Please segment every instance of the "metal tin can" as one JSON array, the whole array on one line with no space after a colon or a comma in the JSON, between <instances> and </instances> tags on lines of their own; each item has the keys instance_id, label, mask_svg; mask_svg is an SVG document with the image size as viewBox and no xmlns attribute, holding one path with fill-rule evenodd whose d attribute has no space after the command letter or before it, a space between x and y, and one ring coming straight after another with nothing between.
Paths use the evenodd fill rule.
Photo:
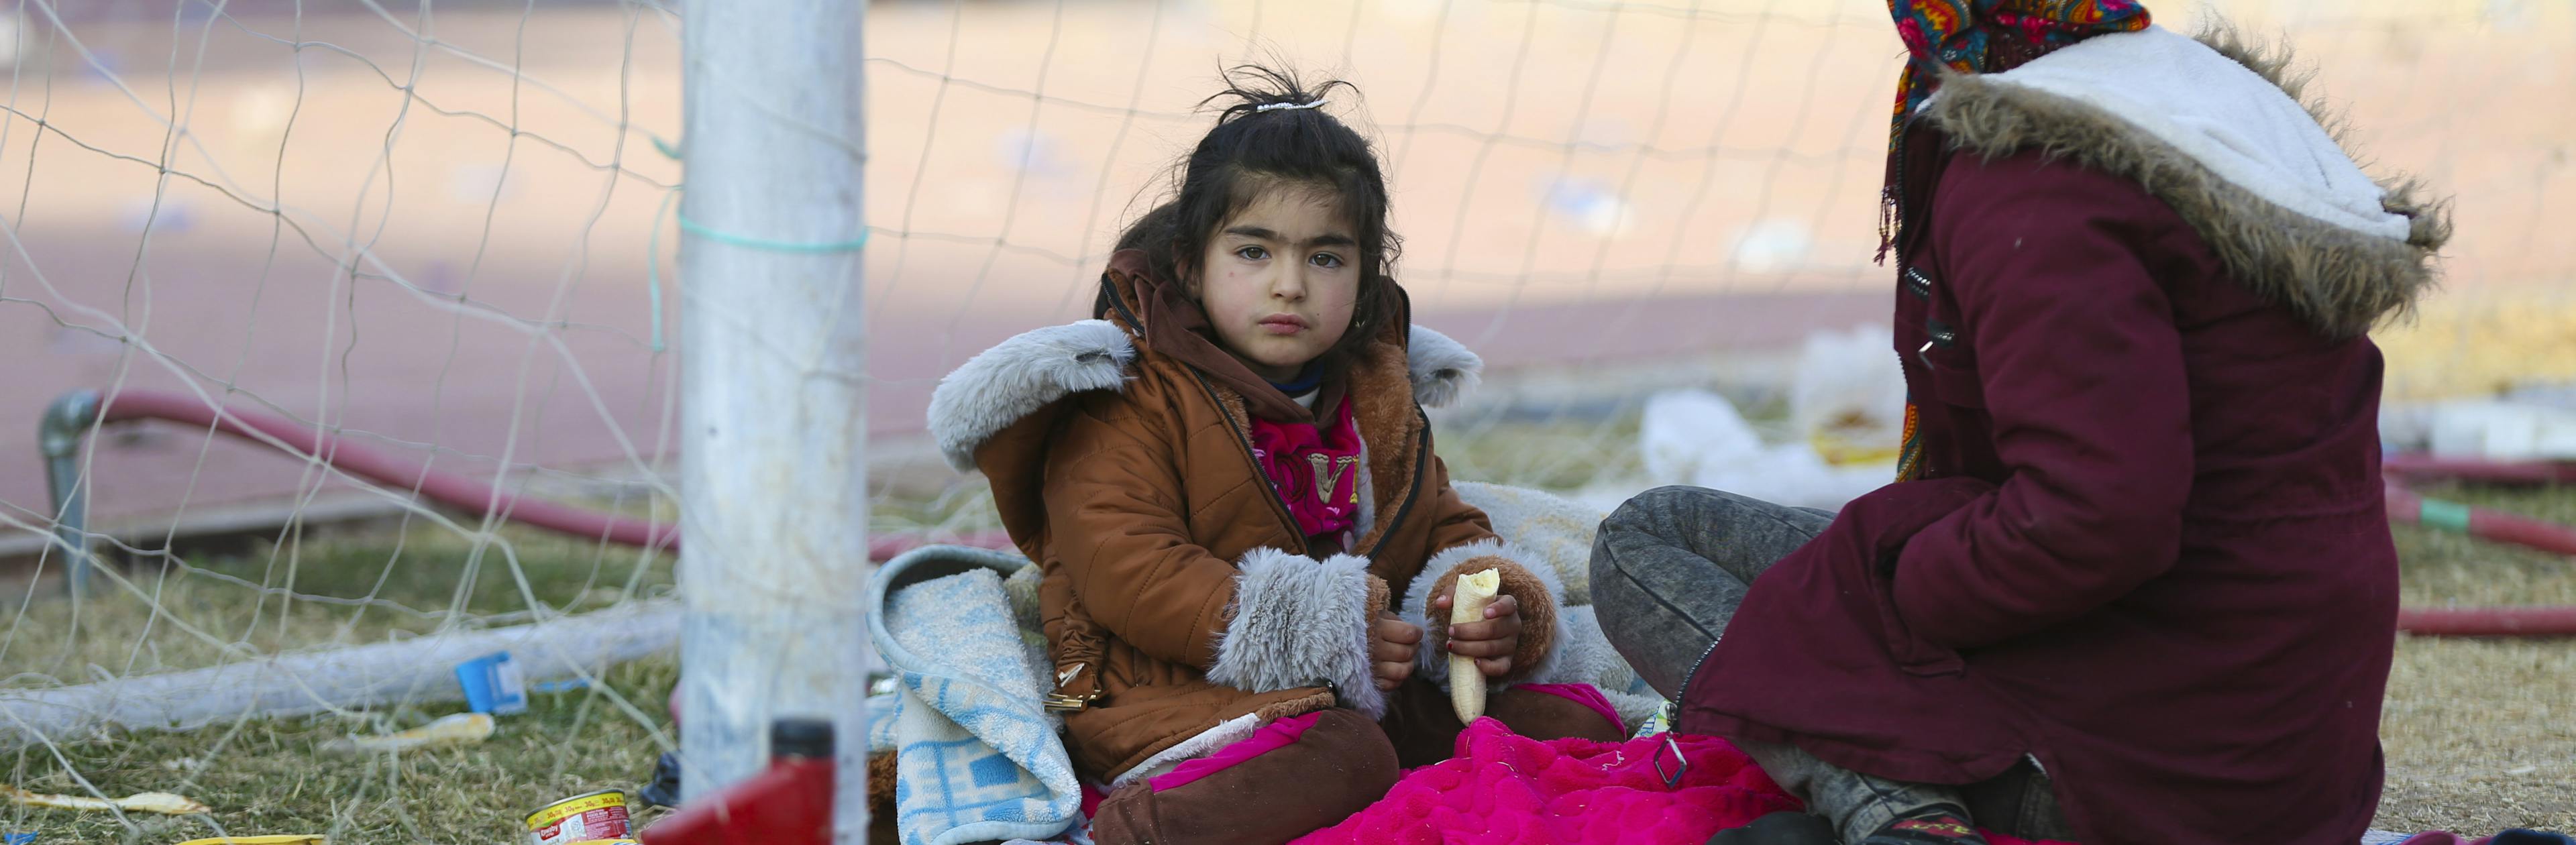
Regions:
<instances>
[{"instance_id":1,"label":"metal tin can","mask_svg":"<svg viewBox=\"0 0 2576 845\"><path fill-rule=\"evenodd\" d=\"M568 843L623 839L631 835L626 796L622 790L610 789L578 795L552 803L528 815L525 820L535 845L568 845Z\"/></svg>"}]
</instances>

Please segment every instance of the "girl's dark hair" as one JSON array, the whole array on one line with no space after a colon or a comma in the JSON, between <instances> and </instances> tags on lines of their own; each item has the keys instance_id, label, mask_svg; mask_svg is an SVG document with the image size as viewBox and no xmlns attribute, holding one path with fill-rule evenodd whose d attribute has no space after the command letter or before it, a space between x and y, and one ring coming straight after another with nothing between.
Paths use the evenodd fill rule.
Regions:
<instances>
[{"instance_id":1,"label":"girl's dark hair","mask_svg":"<svg viewBox=\"0 0 2576 845\"><path fill-rule=\"evenodd\" d=\"M1224 102L1215 126L1176 167L1177 192L1129 226L1117 243L1118 249L1143 249L1155 273L1197 289L1205 246L1218 227L1269 188L1286 186L1316 190L1336 205L1355 228L1361 285L1350 329L1328 355L1345 353L1372 339L1383 321L1401 311L1400 294L1389 277L1402 240L1388 228L1389 197L1375 151L1364 137L1321 108L1271 108L1312 103L1338 89L1357 95L1357 88L1342 80L1329 80L1309 89L1292 72L1245 64L1224 72L1227 89L1199 103L1202 108Z\"/></svg>"}]
</instances>

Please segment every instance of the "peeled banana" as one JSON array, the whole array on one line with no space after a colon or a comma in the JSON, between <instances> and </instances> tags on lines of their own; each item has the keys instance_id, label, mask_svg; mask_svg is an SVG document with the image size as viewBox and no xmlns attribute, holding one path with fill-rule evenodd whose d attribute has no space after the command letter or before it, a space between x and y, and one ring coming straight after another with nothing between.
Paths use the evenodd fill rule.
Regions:
<instances>
[{"instance_id":1,"label":"peeled banana","mask_svg":"<svg viewBox=\"0 0 2576 845\"><path fill-rule=\"evenodd\" d=\"M0 785L0 796L20 805L80 810L122 810L130 812L149 812L173 815L202 814L212 812L206 805L176 794L157 792L135 794L119 799L103 799L95 797L32 793L12 786Z\"/></svg>"},{"instance_id":2,"label":"peeled banana","mask_svg":"<svg viewBox=\"0 0 2576 845\"><path fill-rule=\"evenodd\" d=\"M1486 706L1487 690L1486 679L1473 658L1454 654L1448 656L1450 691L1454 710L1463 723L1471 723L1482 716ZM1499 570L1489 569L1460 577L1455 582L1450 619L1451 626L1483 621L1484 610L1496 597L1500 584Z\"/></svg>"},{"instance_id":3,"label":"peeled banana","mask_svg":"<svg viewBox=\"0 0 2576 845\"><path fill-rule=\"evenodd\" d=\"M496 726L491 715L483 713L460 713L443 717L426 725L389 735L344 737L325 743L322 747L327 750L345 753L362 752L400 751L431 745L480 742L493 735Z\"/></svg>"}]
</instances>

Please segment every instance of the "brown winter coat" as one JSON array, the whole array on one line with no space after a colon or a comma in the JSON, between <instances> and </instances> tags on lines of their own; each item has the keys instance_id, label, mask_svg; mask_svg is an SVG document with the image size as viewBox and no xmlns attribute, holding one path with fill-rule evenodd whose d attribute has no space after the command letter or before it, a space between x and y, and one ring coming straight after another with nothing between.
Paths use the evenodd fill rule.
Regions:
<instances>
[{"instance_id":1,"label":"brown winter coat","mask_svg":"<svg viewBox=\"0 0 2576 845\"><path fill-rule=\"evenodd\" d=\"M1111 779L1239 716L1277 718L1340 704L1379 718L1385 704L1369 678L1369 619L1451 572L1501 566L1526 622L1515 675L1537 670L1554 644L1552 582L1502 557L1486 517L1452 491L1416 395L1441 400L1473 376L1474 356L1398 315L1355 357L1346 382L1364 447L1363 508L1350 553L1317 561L1250 452L1244 395L1222 379L1148 345L1141 252L1116 253L1103 277L1103 319L1035 331L984 353L944 381L932 409L933 430L954 463L967 456L989 478L1003 522L1019 548L1042 566L1041 613L1063 700L1086 702L1065 718L1068 744L1077 767L1090 777ZM1440 347L1429 356L1409 348L1426 336Z\"/></svg>"}]
</instances>

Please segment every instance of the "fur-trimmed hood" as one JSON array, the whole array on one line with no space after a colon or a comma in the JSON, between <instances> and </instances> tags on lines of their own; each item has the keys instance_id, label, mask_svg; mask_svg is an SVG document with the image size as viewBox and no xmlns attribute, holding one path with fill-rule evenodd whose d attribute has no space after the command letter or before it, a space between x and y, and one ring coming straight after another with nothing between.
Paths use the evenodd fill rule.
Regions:
<instances>
[{"instance_id":1,"label":"fur-trimmed hood","mask_svg":"<svg viewBox=\"0 0 2576 845\"><path fill-rule=\"evenodd\" d=\"M2033 149L2137 182L2173 207L2204 238L2237 279L2333 337L2357 336L2392 314L2403 313L2435 277L2434 255L2451 234L2446 203L2426 199L2411 181L2376 182L2358 167L2330 130L2335 121L2299 100L2307 78L2293 73L2286 49L2255 44L2221 24L2193 39L2161 28L2097 36L1998 74L1948 75L1921 114L1956 148L1993 158Z\"/></svg>"},{"instance_id":2,"label":"fur-trimmed hood","mask_svg":"<svg viewBox=\"0 0 2576 845\"><path fill-rule=\"evenodd\" d=\"M947 462L961 473L975 469L975 451L988 439L1025 416L1067 396L1087 391L1119 389L1128 379L1127 369L1136 357L1136 345L1128 332L1113 322L1094 319L1037 329L1009 339L978 355L940 381L929 407L929 428ZM1407 347L1407 366L1416 400L1425 407L1441 407L1456 401L1479 382L1483 363L1480 357L1456 341L1430 328L1411 326Z\"/></svg>"}]
</instances>

